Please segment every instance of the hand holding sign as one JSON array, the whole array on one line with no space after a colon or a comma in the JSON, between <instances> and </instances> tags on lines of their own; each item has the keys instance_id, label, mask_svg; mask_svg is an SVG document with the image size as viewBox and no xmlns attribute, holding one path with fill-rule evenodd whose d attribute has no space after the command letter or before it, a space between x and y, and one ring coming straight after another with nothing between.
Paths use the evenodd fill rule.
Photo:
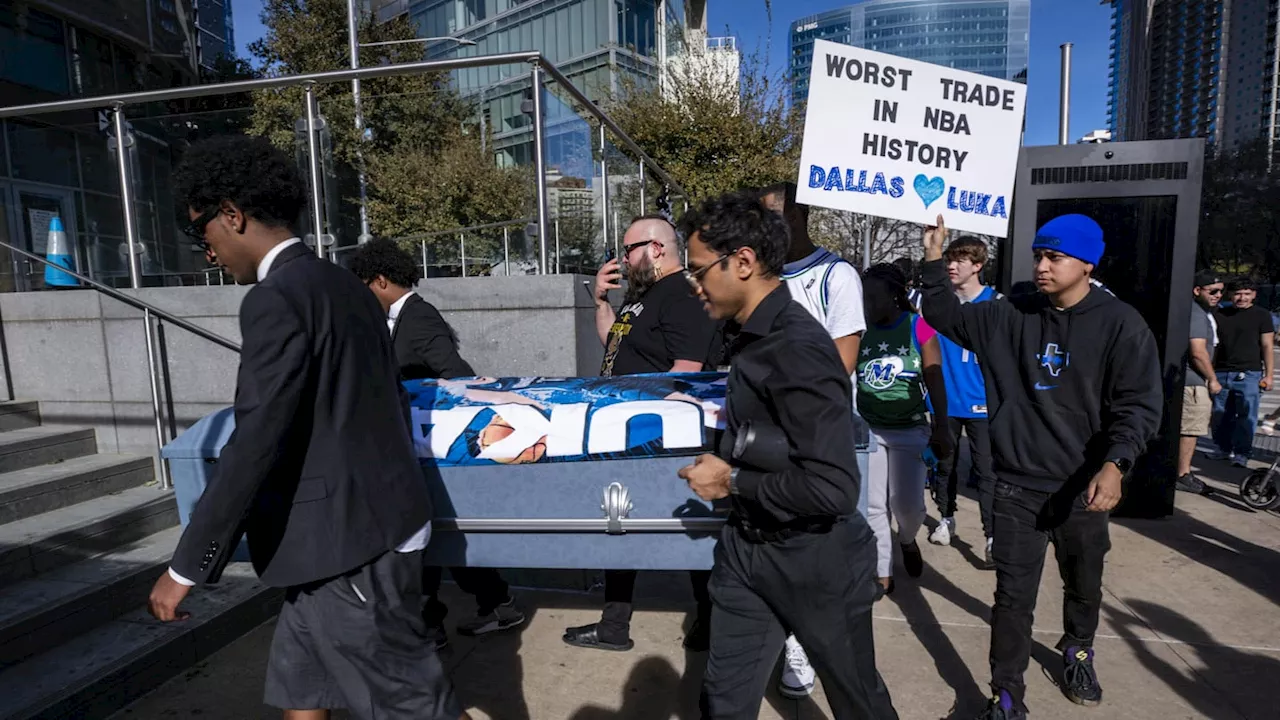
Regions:
<instances>
[{"instance_id":1,"label":"hand holding sign","mask_svg":"<svg viewBox=\"0 0 1280 720\"><path fill-rule=\"evenodd\" d=\"M1023 84L820 40L815 42L797 199L801 203L926 224L941 210L945 210L957 229L1005 238L1027 94Z\"/></svg>"},{"instance_id":2,"label":"hand holding sign","mask_svg":"<svg viewBox=\"0 0 1280 720\"><path fill-rule=\"evenodd\" d=\"M923 230L923 236L924 258L926 262L942 259L944 246L947 237L948 231L945 225L943 216L939 214L936 219L936 224L932 226L926 225Z\"/></svg>"}]
</instances>

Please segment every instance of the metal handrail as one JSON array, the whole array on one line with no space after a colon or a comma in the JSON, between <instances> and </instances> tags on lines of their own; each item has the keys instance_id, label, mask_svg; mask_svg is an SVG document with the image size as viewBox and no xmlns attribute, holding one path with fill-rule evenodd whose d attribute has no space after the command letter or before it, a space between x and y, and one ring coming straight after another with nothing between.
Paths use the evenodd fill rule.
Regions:
<instances>
[{"instance_id":1,"label":"metal handrail","mask_svg":"<svg viewBox=\"0 0 1280 720\"><path fill-rule=\"evenodd\" d=\"M146 302L139 300L108 286L93 280L77 272L68 269L35 254L0 240L0 246L10 251L71 276L91 288L129 306L144 312L148 311L163 320L227 349L239 353L241 349L239 345L230 340L156 307Z\"/></svg>"}]
</instances>

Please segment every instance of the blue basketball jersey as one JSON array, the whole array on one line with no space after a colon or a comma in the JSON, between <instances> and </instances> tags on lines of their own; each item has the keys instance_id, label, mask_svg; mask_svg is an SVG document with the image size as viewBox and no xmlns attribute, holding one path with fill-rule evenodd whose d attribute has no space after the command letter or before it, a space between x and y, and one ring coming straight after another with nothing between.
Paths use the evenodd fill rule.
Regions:
<instances>
[{"instance_id":1,"label":"blue basketball jersey","mask_svg":"<svg viewBox=\"0 0 1280 720\"><path fill-rule=\"evenodd\" d=\"M938 335L943 362L943 371L947 396L948 413L950 417L970 419L987 417L985 385L981 368L975 354L940 334ZM970 301L975 303L1001 299L1003 296L990 287L985 287L977 297Z\"/></svg>"}]
</instances>

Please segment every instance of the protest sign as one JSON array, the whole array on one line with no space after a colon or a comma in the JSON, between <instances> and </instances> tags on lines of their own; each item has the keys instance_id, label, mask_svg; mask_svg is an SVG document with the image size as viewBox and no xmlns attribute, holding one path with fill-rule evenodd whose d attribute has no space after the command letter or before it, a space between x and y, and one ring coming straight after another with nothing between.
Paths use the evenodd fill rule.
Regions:
<instances>
[{"instance_id":1,"label":"protest sign","mask_svg":"<svg viewBox=\"0 0 1280 720\"><path fill-rule=\"evenodd\" d=\"M818 39L815 44L800 168L798 202L813 205L932 225L941 213L950 229L1006 238L1025 108L1026 86L1021 84Z\"/></svg>"}]
</instances>

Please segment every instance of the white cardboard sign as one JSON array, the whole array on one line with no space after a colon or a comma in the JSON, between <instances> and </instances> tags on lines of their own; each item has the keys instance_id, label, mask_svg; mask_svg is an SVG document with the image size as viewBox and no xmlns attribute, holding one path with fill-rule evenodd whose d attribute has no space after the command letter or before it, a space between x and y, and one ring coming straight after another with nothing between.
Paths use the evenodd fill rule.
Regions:
<instances>
[{"instance_id":1,"label":"white cardboard sign","mask_svg":"<svg viewBox=\"0 0 1280 720\"><path fill-rule=\"evenodd\" d=\"M815 42L797 196L800 203L932 225L940 213L950 229L1006 238L1026 101L1026 85L822 40Z\"/></svg>"}]
</instances>

